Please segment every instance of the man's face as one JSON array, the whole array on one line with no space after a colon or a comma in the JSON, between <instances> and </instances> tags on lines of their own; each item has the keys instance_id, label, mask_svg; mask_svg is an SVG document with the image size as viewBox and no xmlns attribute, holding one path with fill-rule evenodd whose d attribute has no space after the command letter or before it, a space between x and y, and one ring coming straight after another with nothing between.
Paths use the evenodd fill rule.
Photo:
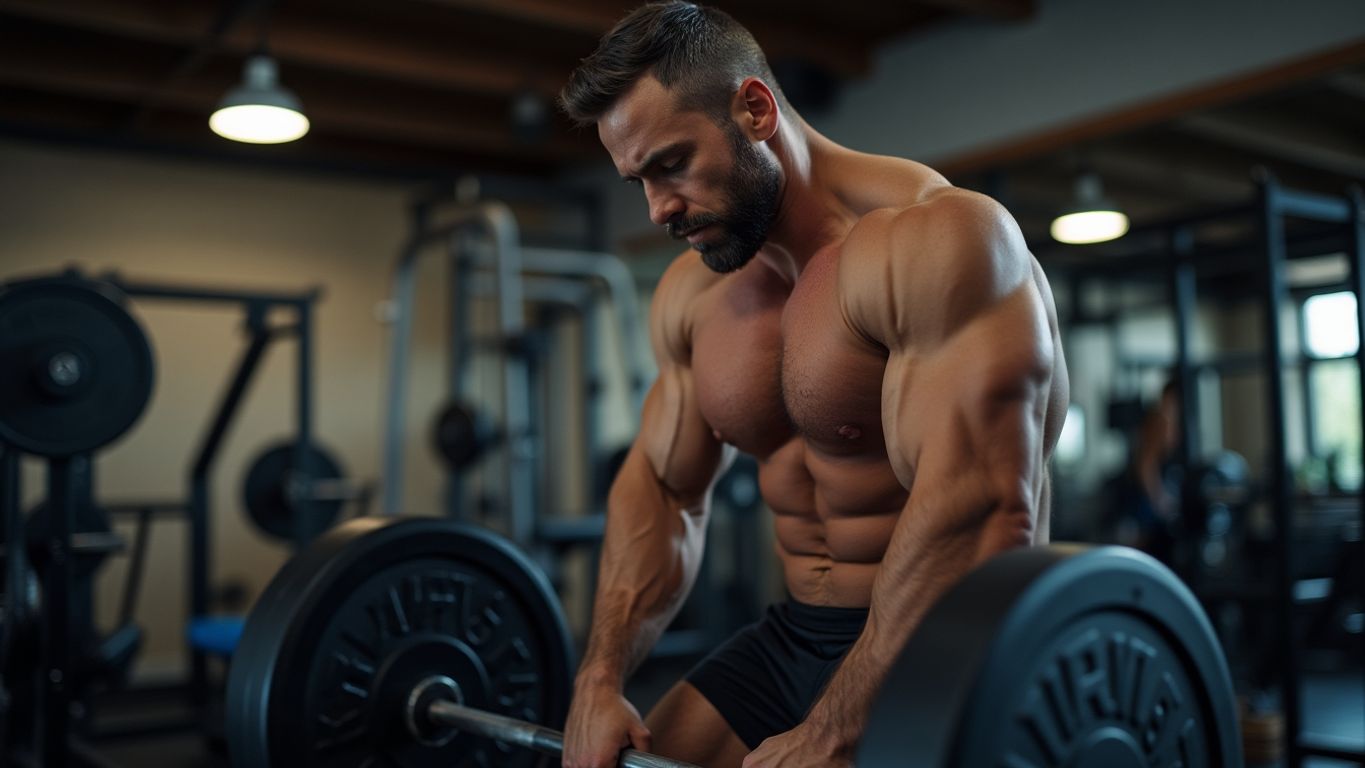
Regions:
<instances>
[{"instance_id":1,"label":"man's face","mask_svg":"<svg viewBox=\"0 0 1365 768\"><path fill-rule=\"evenodd\" d=\"M728 273L746 265L765 241L777 213L782 176L776 162L751 141L728 118L722 125L701 111L678 109L675 98L654 77L644 76L598 121L599 136L624 180L642 185L649 204L651 220L662 226L676 239L686 239L711 270Z\"/></svg>"}]
</instances>

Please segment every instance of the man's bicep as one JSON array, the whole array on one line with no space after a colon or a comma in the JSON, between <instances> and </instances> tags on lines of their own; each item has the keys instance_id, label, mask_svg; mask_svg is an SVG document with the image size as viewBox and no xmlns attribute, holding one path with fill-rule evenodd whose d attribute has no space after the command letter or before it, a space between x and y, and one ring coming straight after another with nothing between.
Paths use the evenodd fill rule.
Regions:
<instances>
[{"instance_id":1,"label":"man's bicep","mask_svg":"<svg viewBox=\"0 0 1365 768\"><path fill-rule=\"evenodd\" d=\"M1000 537L1032 535L1023 528L1035 524L1043 477L1043 424L1050 388L1051 339L1027 286L979 316L937 349L925 353L910 345L890 351L883 389L883 417L889 457L897 474L908 487L917 513L936 518L932 527L948 532L1001 527Z\"/></svg>"},{"instance_id":2,"label":"man's bicep","mask_svg":"<svg viewBox=\"0 0 1365 768\"><path fill-rule=\"evenodd\" d=\"M646 395L640 429L634 448L645 455L656 477L662 485L688 506L701 500L714 478L722 459L722 446L703 417L698 404L694 378L689 367L677 364L666 364L661 367L659 376Z\"/></svg>"},{"instance_id":3,"label":"man's bicep","mask_svg":"<svg viewBox=\"0 0 1365 768\"><path fill-rule=\"evenodd\" d=\"M650 314L650 338L659 367L659 374L646 396L634 450L643 453L657 481L686 504L695 503L704 495L721 461L722 448L701 413L691 366L691 317L693 304L707 285L706 275L698 275L694 259L685 254L674 261L661 280L651 303Z\"/></svg>"}]
</instances>

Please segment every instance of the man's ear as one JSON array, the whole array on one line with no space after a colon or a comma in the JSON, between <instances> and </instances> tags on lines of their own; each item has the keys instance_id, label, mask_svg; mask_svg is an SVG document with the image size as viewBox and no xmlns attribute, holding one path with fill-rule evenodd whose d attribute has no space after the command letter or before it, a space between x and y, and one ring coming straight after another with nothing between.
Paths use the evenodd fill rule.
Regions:
<instances>
[{"instance_id":1,"label":"man's ear","mask_svg":"<svg viewBox=\"0 0 1365 768\"><path fill-rule=\"evenodd\" d=\"M767 141L776 133L779 126L779 107L773 91L760 78L748 77L741 84L735 96L733 110L741 128L749 137L757 141Z\"/></svg>"}]
</instances>

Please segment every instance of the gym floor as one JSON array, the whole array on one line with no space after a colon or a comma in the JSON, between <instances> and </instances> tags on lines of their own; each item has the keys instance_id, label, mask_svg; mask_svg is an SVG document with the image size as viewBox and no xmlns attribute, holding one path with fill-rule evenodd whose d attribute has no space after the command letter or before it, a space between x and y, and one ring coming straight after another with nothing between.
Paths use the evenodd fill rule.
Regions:
<instances>
[{"instance_id":1,"label":"gym floor","mask_svg":"<svg viewBox=\"0 0 1365 768\"><path fill-rule=\"evenodd\" d=\"M1304 676L1304 707L1305 729L1312 742L1336 748L1359 749L1365 746L1365 688L1360 674L1315 674ZM161 768L231 768L226 755L214 751L202 736L195 733L110 744L100 750L123 766L157 766ZM644 713L690 668L690 660L653 660L642 668L628 686L628 696ZM1349 763L1325 759L1310 759L1304 764L1309 768L1335 768Z\"/></svg>"},{"instance_id":2,"label":"gym floor","mask_svg":"<svg viewBox=\"0 0 1365 768\"><path fill-rule=\"evenodd\" d=\"M113 742L100 746L100 752L121 766L156 766L160 768L231 768L229 758L199 733L184 733L179 735ZM690 667L693 662L688 659L675 658L652 660L646 663L630 681L627 691L628 696L643 712L647 712ZM174 712L154 711L123 711L123 715L131 719L150 714L173 716Z\"/></svg>"}]
</instances>

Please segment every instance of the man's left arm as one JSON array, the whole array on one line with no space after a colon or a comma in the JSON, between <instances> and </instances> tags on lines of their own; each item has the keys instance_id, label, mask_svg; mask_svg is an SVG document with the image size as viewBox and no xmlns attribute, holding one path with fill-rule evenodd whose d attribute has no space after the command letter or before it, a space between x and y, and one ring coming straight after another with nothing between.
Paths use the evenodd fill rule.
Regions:
<instances>
[{"instance_id":1,"label":"man's left arm","mask_svg":"<svg viewBox=\"0 0 1365 768\"><path fill-rule=\"evenodd\" d=\"M848 245L839 276L845 315L852 330L887 351L888 360L882 390L882 416L891 466L910 492L875 578L866 628L800 726L759 746L744 766L836 765L851 760L877 689L924 614L938 597L971 569L1000 552L1037 542L1046 478L1044 425L1061 353L1054 346L1048 311L1034 275L1033 261L1009 215L987 198L956 190L875 223L878 229Z\"/></svg>"}]
</instances>

